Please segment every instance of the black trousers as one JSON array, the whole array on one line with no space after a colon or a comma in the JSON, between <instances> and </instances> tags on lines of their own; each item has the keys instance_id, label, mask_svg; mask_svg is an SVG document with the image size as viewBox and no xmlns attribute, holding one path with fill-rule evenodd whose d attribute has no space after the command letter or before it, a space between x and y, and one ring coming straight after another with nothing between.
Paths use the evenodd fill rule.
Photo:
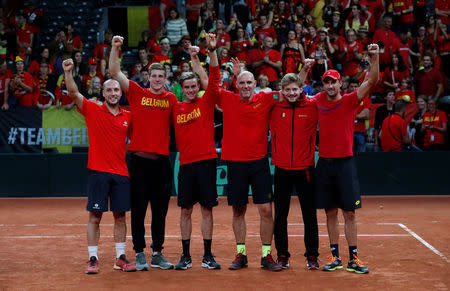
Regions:
<instances>
[{"instance_id":1,"label":"black trousers","mask_svg":"<svg viewBox=\"0 0 450 291\"><path fill-rule=\"evenodd\" d=\"M151 222L152 247L153 251L161 251L163 247L165 232L165 222L171 193L172 183L172 172L169 160L166 156L155 159L144 158L134 154L131 156L129 169L131 190L131 224L134 249L136 253L141 252L146 247L144 222L148 205L150 202L152 219Z\"/></svg>"},{"instance_id":2,"label":"black trousers","mask_svg":"<svg viewBox=\"0 0 450 291\"><path fill-rule=\"evenodd\" d=\"M291 196L294 186L300 202L304 226L304 242L306 250L304 256L318 256L318 228L316 210L313 188L313 167L302 170L287 170L276 167L274 178L274 205L275 209L274 234L275 244L278 256L284 255L289 257L288 244L287 218L289 213Z\"/></svg>"}]
</instances>

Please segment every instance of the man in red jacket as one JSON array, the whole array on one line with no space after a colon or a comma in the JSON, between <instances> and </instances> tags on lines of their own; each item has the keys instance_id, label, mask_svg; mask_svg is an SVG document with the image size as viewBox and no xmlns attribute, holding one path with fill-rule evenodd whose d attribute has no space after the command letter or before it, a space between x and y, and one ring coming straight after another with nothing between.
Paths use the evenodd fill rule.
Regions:
<instances>
[{"instance_id":1,"label":"man in red jacket","mask_svg":"<svg viewBox=\"0 0 450 291\"><path fill-rule=\"evenodd\" d=\"M300 203L304 225L304 241L306 249L305 256L307 260L307 268L311 270L320 269L317 260L318 254L318 228L312 181L315 153L315 143L318 117L315 103L308 99L302 90L303 80L295 74L286 74L281 81L282 88L281 92L284 100L272 109L270 119L272 154L272 164L276 165L274 180L275 185L274 198L275 217L274 222L274 235L278 258L278 263L284 268L288 268L290 255L288 251L287 219L289 212L292 191L295 186ZM308 70L315 60L306 60L304 70Z\"/></svg>"}]
</instances>

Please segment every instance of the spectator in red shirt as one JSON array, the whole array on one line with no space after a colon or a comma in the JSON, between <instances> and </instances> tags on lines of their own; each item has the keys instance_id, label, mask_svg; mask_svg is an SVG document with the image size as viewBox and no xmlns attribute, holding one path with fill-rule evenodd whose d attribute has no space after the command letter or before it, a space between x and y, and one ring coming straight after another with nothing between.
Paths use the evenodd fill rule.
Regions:
<instances>
[{"instance_id":1,"label":"spectator in red shirt","mask_svg":"<svg viewBox=\"0 0 450 291\"><path fill-rule=\"evenodd\" d=\"M273 42L276 47L277 43L277 37L276 32L270 21L268 21L268 15L264 14L260 14L259 17L259 25L254 34L255 35L257 44L259 45L263 44L264 39L269 36L270 37L271 37Z\"/></svg>"},{"instance_id":2,"label":"spectator in red shirt","mask_svg":"<svg viewBox=\"0 0 450 291\"><path fill-rule=\"evenodd\" d=\"M237 36L236 40L233 40L231 44L231 53L234 57L240 59L238 60L246 61L247 59L248 53L250 49L253 45L253 41L248 37L248 32L245 31L244 28L240 27L236 29L236 36Z\"/></svg>"},{"instance_id":3,"label":"spectator in red shirt","mask_svg":"<svg viewBox=\"0 0 450 291\"><path fill-rule=\"evenodd\" d=\"M92 58L88 60L89 70L84 76L83 74L81 85L82 83L82 92L87 92L90 86L90 83L93 77L99 77L101 81L101 84L103 79L101 75L97 70L97 60L94 58Z\"/></svg>"},{"instance_id":4,"label":"spectator in red shirt","mask_svg":"<svg viewBox=\"0 0 450 291\"><path fill-rule=\"evenodd\" d=\"M32 30L28 25L26 22L26 19L24 14L18 14L17 17L17 22L16 39L18 50L18 54L23 57L27 55L31 55L32 52L33 40L34 35Z\"/></svg>"},{"instance_id":5,"label":"spectator in red shirt","mask_svg":"<svg viewBox=\"0 0 450 291\"><path fill-rule=\"evenodd\" d=\"M100 43L96 43L98 44L95 46L93 54L97 59L99 61L103 59L105 59L106 52L109 47L111 47L111 42L113 34L112 30L109 28L105 30L104 35L104 41Z\"/></svg>"},{"instance_id":6,"label":"spectator in red shirt","mask_svg":"<svg viewBox=\"0 0 450 291\"><path fill-rule=\"evenodd\" d=\"M140 49L139 47L138 54L139 62L142 64L142 68L144 68L148 69L151 64L149 61L149 58L147 49L145 47L141 47ZM138 73L140 72L135 72Z\"/></svg>"},{"instance_id":7,"label":"spectator in red shirt","mask_svg":"<svg viewBox=\"0 0 450 291\"><path fill-rule=\"evenodd\" d=\"M346 31L347 41L344 45L340 55L340 59L342 59L342 72L341 72L343 76L348 76L353 77L358 73L359 63L363 56L363 48L361 44L356 41L357 37L355 29L350 29Z\"/></svg>"},{"instance_id":8,"label":"spectator in red shirt","mask_svg":"<svg viewBox=\"0 0 450 291\"><path fill-rule=\"evenodd\" d=\"M369 95L363 99L360 104L356 112L354 127L353 140L353 152L366 152L366 144L367 134L366 121L369 120L369 108L372 103ZM359 85L358 80L354 79L350 79L349 82L348 94L358 89Z\"/></svg>"},{"instance_id":9,"label":"spectator in red shirt","mask_svg":"<svg viewBox=\"0 0 450 291\"><path fill-rule=\"evenodd\" d=\"M442 111L437 109L437 98L428 98L428 111L424 114L423 119L421 131L424 133L424 149L428 151L439 151L445 149L445 133L447 132L448 122L448 118L446 113Z\"/></svg>"},{"instance_id":10,"label":"spectator in red shirt","mask_svg":"<svg viewBox=\"0 0 450 291\"><path fill-rule=\"evenodd\" d=\"M320 50L326 53L326 55L330 56L335 53L335 50L330 41L329 34L328 36L328 31L326 28L322 27L322 28L318 29L316 33L317 33L317 37L312 40L309 44L308 49L308 55L310 58L312 54L317 51Z\"/></svg>"},{"instance_id":11,"label":"spectator in red shirt","mask_svg":"<svg viewBox=\"0 0 450 291\"><path fill-rule=\"evenodd\" d=\"M385 86L392 90L397 91L400 89L400 83L402 79L409 78L409 73L405 64L402 57L399 52L394 52L392 55L392 60L386 69L383 75L383 82Z\"/></svg>"},{"instance_id":12,"label":"spectator in red shirt","mask_svg":"<svg viewBox=\"0 0 450 291\"><path fill-rule=\"evenodd\" d=\"M0 59L0 99L1 109L4 110L8 110L9 108L9 90L11 79L14 77L9 69L7 69L7 65L5 59Z\"/></svg>"},{"instance_id":13,"label":"spectator in red shirt","mask_svg":"<svg viewBox=\"0 0 450 291\"><path fill-rule=\"evenodd\" d=\"M281 57L280 53L272 48L274 44L271 37L267 36L263 42L263 49L257 50L253 50L249 55L249 60L248 62L254 70L256 76L263 74L267 76L270 83L270 87L272 88L274 82L278 79L278 75L281 71L282 67Z\"/></svg>"},{"instance_id":14,"label":"spectator in red shirt","mask_svg":"<svg viewBox=\"0 0 450 291\"><path fill-rule=\"evenodd\" d=\"M172 62L172 56L170 52L170 42L168 38L162 38L159 43L161 47L161 51L153 55L152 60L152 62L158 62L162 64L167 64L165 63L171 64Z\"/></svg>"},{"instance_id":15,"label":"spectator in red shirt","mask_svg":"<svg viewBox=\"0 0 450 291\"><path fill-rule=\"evenodd\" d=\"M49 74L53 74L54 72L54 68L52 63L50 60L49 55L49 51L48 47L44 46L39 49L39 54L37 58L31 62L30 66L28 68L28 73L30 73L33 77L37 77L39 73L39 68L41 63L47 63L49 68Z\"/></svg>"},{"instance_id":16,"label":"spectator in red shirt","mask_svg":"<svg viewBox=\"0 0 450 291\"><path fill-rule=\"evenodd\" d=\"M24 61L21 57L17 56L15 60L16 64L16 73L10 84L10 89L13 93L13 96L18 99L19 105L24 106L35 106L37 102L36 101L35 94L33 94L34 82L32 75L24 71Z\"/></svg>"},{"instance_id":17,"label":"spectator in red shirt","mask_svg":"<svg viewBox=\"0 0 450 291\"><path fill-rule=\"evenodd\" d=\"M433 96L438 99L443 93L443 82L441 73L435 68L433 68L433 63L431 55L425 55L423 58L423 70L418 70L414 76L415 84L415 91L417 95Z\"/></svg>"},{"instance_id":18,"label":"spectator in red shirt","mask_svg":"<svg viewBox=\"0 0 450 291\"><path fill-rule=\"evenodd\" d=\"M403 78L400 83L399 88L400 89L396 92L395 99L396 101L401 100L405 101L407 103L416 103L415 94L413 90L412 89L412 83L409 77L407 78Z\"/></svg>"},{"instance_id":19,"label":"spectator in red shirt","mask_svg":"<svg viewBox=\"0 0 450 291\"><path fill-rule=\"evenodd\" d=\"M130 210L130 184L126 160L126 140L129 131L131 119L130 112L124 110L119 107L119 102L121 95L120 84L114 80L109 80L105 82L104 96L106 101L103 105L99 105L84 98L79 92L72 76L73 61L68 58L63 64L69 95L75 103L78 110L85 118L89 136L89 144L88 167L89 171L88 186L88 198L87 209L89 213L87 232L89 259L86 274L98 274L98 243L102 214L108 210L108 199L114 219L114 235L116 250L116 258L114 269L126 271L136 271L136 266L130 263L125 257L126 241L126 212Z\"/></svg>"},{"instance_id":20,"label":"spectator in red shirt","mask_svg":"<svg viewBox=\"0 0 450 291\"><path fill-rule=\"evenodd\" d=\"M449 30L450 18L450 4L448 0L435 0L434 2L435 12L436 14L443 24L447 25L447 30Z\"/></svg>"},{"instance_id":21,"label":"spectator in red shirt","mask_svg":"<svg viewBox=\"0 0 450 291\"><path fill-rule=\"evenodd\" d=\"M395 113L385 118L382 125L381 136L381 147L384 152L398 152L404 150L409 146L411 146L411 141L408 134L407 129L407 122L402 118L406 110L406 102L400 100L395 103L394 107Z\"/></svg>"},{"instance_id":22,"label":"spectator in red shirt","mask_svg":"<svg viewBox=\"0 0 450 291\"><path fill-rule=\"evenodd\" d=\"M384 45L384 50L380 54L380 71L384 71L385 67L391 62L391 57L393 52L397 50L397 44L398 42L397 37L391 29L392 23L392 16L386 13L383 17L381 28L377 29L373 37L373 43L377 43L381 41Z\"/></svg>"},{"instance_id":23,"label":"spectator in red shirt","mask_svg":"<svg viewBox=\"0 0 450 291\"><path fill-rule=\"evenodd\" d=\"M450 38L448 34L448 26L438 21L437 23L437 27L434 34L434 38L437 48L439 55L440 56L442 60L441 71L445 72L447 78L450 78Z\"/></svg>"},{"instance_id":24,"label":"spectator in red shirt","mask_svg":"<svg viewBox=\"0 0 450 291\"><path fill-rule=\"evenodd\" d=\"M230 36L224 29L224 20L221 19L217 19L216 22L216 27L217 43L217 47L221 47L223 46L230 50L231 45L231 41Z\"/></svg>"},{"instance_id":25,"label":"spectator in red shirt","mask_svg":"<svg viewBox=\"0 0 450 291\"><path fill-rule=\"evenodd\" d=\"M56 84L55 95L55 108L60 109L63 105L65 110L71 110L75 104L75 103L70 97L66 87L64 74L61 74L58 79ZM77 87L78 89L78 84Z\"/></svg>"},{"instance_id":26,"label":"spectator in red shirt","mask_svg":"<svg viewBox=\"0 0 450 291\"><path fill-rule=\"evenodd\" d=\"M80 36L76 35L73 34L73 29L74 31L72 24L68 24L67 26L66 24L66 36L67 42L73 46L73 48L79 51L83 51L83 45Z\"/></svg>"},{"instance_id":27,"label":"spectator in red shirt","mask_svg":"<svg viewBox=\"0 0 450 291\"><path fill-rule=\"evenodd\" d=\"M384 5L382 0L362 0L358 3L362 6L366 6L368 11L371 13L372 17L369 18L371 19L368 19L369 25L369 32L373 33L375 30L378 21L383 13L385 13Z\"/></svg>"},{"instance_id":28,"label":"spectator in red shirt","mask_svg":"<svg viewBox=\"0 0 450 291\"><path fill-rule=\"evenodd\" d=\"M411 0L391 0L389 4L393 6L388 8L392 10L392 14L393 12L394 17L393 21L397 31L395 31L399 33L400 29L412 30L414 23L413 8L413 4Z\"/></svg>"}]
</instances>

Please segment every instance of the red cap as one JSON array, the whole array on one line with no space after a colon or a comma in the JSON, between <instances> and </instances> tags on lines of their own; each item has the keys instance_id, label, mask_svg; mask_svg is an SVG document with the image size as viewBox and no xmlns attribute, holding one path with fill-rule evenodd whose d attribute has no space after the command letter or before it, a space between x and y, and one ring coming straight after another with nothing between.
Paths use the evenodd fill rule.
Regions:
<instances>
[{"instance_id":1,"label":"red cap","mask_svg":"<svg viewBox=\"0 0 450 291\"><path fill-rule=\"evenodd\" d=\"M325 72L322 78L322 80L325 80L325 78L329 77L335 80L341 81L341 77L338 71L334 70L329 70Z\"/></svg>"},{"instance_id":2,"label":"red cap","mask_svg":"<svg viewBox=\"0 0 450 291\"><path fill-rule=\"evenodd\" d=\"M92 58L90 59L89 59L88 63L89 65L93 65L93 64L97 65L97 61L96 58Z\"/></svg>"}]
</instances>

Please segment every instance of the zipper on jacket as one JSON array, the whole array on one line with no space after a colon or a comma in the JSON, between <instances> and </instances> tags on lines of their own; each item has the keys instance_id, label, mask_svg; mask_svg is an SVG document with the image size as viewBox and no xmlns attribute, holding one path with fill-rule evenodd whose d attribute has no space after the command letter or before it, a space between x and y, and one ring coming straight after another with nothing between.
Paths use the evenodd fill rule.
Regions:
<instances>
[{"instance_id":1,"label":"zipper on jacket","mask_svg":"<svg viewBox=\"0 0 450 291\"><path fill-rule=\"evenodd\" d=\"M294 144L294 129L295 113L295 107L293 107L292 118L291 136L291 169L293 166L293 154L294 148L293 150Z\"/></svg>"},{"instance_id":2,"label":"zipper on jacket","mask_svg":"<svg viewBox=\"0 0 450 291\"><path fill-rule=\"evenodd\" d=\"M276 134L274 134L273 139L273 143L274 153L278 152L277 151L276 148L277 150L276 143Z\"/></svg>"}]
</instances>

